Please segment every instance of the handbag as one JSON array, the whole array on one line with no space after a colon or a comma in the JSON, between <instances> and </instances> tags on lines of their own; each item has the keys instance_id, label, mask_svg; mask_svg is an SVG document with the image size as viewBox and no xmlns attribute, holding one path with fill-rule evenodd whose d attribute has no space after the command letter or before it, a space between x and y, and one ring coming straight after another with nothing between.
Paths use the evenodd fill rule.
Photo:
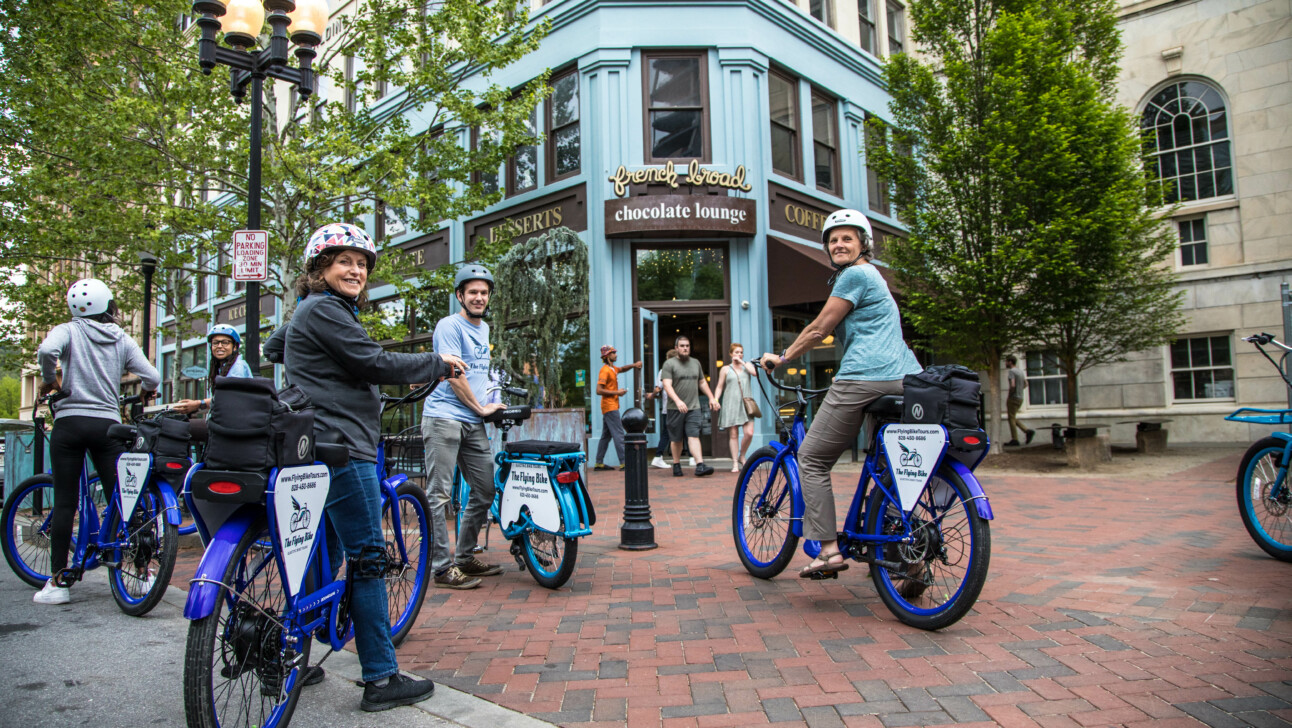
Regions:
<instances>
[{"instance_id":1,"label":"handbag","mask_svg":"<svg viewBox=\"0 0 1292 728\"><path fill-rule=\"evenodd\" d=\"M739 378L739 370L736 375L737 385L741 395L744 409L747 416L752 419L757 418L761 416L761 411L757 402L754 398L745 395L742 382Z\"/></svg>"}]
</instances>

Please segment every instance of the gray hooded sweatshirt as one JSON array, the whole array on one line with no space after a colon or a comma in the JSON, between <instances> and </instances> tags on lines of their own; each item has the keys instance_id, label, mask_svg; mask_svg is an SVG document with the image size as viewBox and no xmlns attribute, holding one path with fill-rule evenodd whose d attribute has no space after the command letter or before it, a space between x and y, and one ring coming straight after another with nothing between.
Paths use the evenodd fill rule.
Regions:
<instances>
[{"instance_id":1,"label":"gray hooded sweatshirt","mask_svg":"<svg viewBox=\"0 0 1292 728\"><path fill-rule=\"evenodd\" d=\"M160 375L143 355L138 345L117 324L105 324L86 318L78 317L53 329L39 347L37 356L43 381L47 383L56 382L56 363L63 369L62 390L71 394L57 404L55 417L82 416L110 419L120 423L119 391L121 378L127 371L141 377L143 391L155 391L160 383Z\"/></svg>"}]
</instances>

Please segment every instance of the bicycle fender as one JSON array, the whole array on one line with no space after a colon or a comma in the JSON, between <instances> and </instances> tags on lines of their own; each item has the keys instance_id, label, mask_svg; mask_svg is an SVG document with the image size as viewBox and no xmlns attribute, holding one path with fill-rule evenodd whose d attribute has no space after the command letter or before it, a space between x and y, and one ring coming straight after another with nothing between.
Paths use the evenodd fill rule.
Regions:
<instances>
[{"instance_id":1,"label":"bicycle fender","mask_svg":"<svg viewBox=\"0 0 1292 728\"><path fill-rule=\"evenodd\" d=\"M181 522L179 503L176 494L170 484L163 480L159 480L154 483L160 491L165 508L167 523L171 525L180 526Z\"/></svg>"},{"instance_id":2,"label":"bicycle fender","mask_svg":"<svg viewBox=\"0 0 1292 728\"><path fill-rule=\"evenodd\" d=\"M246 505L227 518L209 542L193 578L190 582L190 589L184 610L184 617L192 621L208 616L214 611L220 588L219 582L224 576L228 562L234 557L235 550L243 535L252 524L262 507Z\"/></svg>"},{"instance_id":3,"label":"bicycle fender","mask_svg":"<svg viewBox=\"0 0 1292 728\"><path fill-rule=\"evenodd\" d=\"M980 483L967 466L957 460L950 458L944 458L942 464L948 465L957 473L968 488L972 499L979 516L986 520L993 520L994 517L987 497Z\"/></svg>"},{"instance_id":4,"label":"bicycle fender","mask_svg":"<svg viewBox=\"0 0 1292 728\"><path fill-rule=\"evenodd\" d=\"M797 461L789 457L779 460L781 466L787 470L787 478L791 492L791 515L790 528L792 533L800 538L803 536L802 526L805 508L801 490ZM774 441L768 444L774 449L779 457L786 448L784 444L778 441Z\"/></svg>"},{"instance_id":5,"label":"bicycle fender","mask_svg":"<svg viewBox=\"0 0 1292 728\"><path fill-rule=\"evenodd\" d=\"M407 474L399 473L388 478L382 481L383 488L388 488L393 491L399 488L403 483L407 482L408 478Z\"/></svg>"}]
</instances>

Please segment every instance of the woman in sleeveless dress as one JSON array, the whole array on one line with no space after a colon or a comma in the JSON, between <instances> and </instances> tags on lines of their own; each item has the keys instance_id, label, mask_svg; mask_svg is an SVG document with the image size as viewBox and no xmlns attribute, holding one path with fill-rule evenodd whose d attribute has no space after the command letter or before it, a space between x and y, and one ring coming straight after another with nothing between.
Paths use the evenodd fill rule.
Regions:
<instances>
[{"instance_id":1,"label":"woman in sleeveless dress","mask_svg":"<svg viewBox=\"0 0 1292 728\"><path fill-rule=\"evenodd\" d=\"M720 404L718 429L728 430L731 456L733 460L732 472L739 472L742 466L754 432L754 422L746 413L742 399L747 396L753 396L751 390L751 376L754 372L753 365L743 360L743 346L737 342L730 345L730 364L721 370L715 394ZM743 439L740 437L743 428Z\"/></svg>"}]
</instances>

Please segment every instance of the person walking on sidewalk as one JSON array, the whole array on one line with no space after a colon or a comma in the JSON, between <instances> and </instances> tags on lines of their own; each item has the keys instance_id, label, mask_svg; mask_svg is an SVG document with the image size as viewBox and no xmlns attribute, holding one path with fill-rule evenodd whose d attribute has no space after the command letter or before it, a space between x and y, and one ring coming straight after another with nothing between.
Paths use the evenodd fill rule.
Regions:
<instances>
[{"instance_id":1,"label":"person walking on sidewalk","mask_svg":"<svg viewBox=\"0 0 1292 728\"><path fill-rule=\"evenodd\" d=\"M1020 446L1017 436L1018 429L1022 429L1025 434L1025 444L1030 444L1035 436L1035 430L1029 429L1017 420L1017 415L1023 403L1023 392L1028 385L1026 374L1018 365L1017 357L1009 354L1006 358L1008 387L1007 402L1007 409L1011 440L1005 446Z\"/></svg>"},{"instance_id":2,"label":"person walking on sidewalk","mask_svg":"<svg viewBox=\"0 0 1292 728\"><path fill-rule=\"evenodd\" d=\"M729 347L730 364L721 370L715 393L721 405L721 412L718 424L719 429L727 430L729 434L729 449L732 455L733 464L731 472L738 473L743 464L754 433L754 420L746 411L744 400L751 391L751 375L756 374L753 365L743 360L743 345L733 342ZM743 442L740 436L743 429Z\"/></svg>"},{"instance_id":3,"label":"person walking on sidewalk","mask_svg":"<svg viewBox=\"0 0 1292 728\"><path fill-rule=\"evenodd\" d=\"M64 579L78 504L79 480L87 453L96 467L105 496L112 499L117 487L117 459L126 449L120 441L107 438L108 428L121 422L118 400L122 375L127 372L139 375L145 399L155 393L161 381L159 372L147 361L137 344L117 325L118 308L109 286L96 279L83 279L70 286L66 296L73 320L54 327L38 348L37 358L42 380L39 391L40 397L57 390L69 394L56 407L50 449L54 494L50 525L50 547L51 577L33 599L38 604L56 605L69 603L71 582ZM62 369L62 381L56 378L56 366Z\"/></svg>"},{"instance_id":4,"label":"person walking on sidewalk","mask_svg":"<svg viewBox=\"0 0 1292 728\"><path fill-rule=\"evenodd\" d=\"M484 404L490 383L491 360L488 323L484 321L495 280L487 269L475 264L464 264L455 275L455 295L462 310L441 319L434 328L433 345L436 353L459 356L466 364L466 376L448 380L451 386L437 388L425 401L422 424L433 543L431 562L436 587L461 590L480 587L481 577L502 574L501 565L485 563L475 556L479 533L495 497L494 464L483 418L506 407L500 402ZM460 469L471 491L457 535L456 555L447 535L448 512L455 464Z\"/></svg>"},{"instance_id":5,"label":"person walking on sidewalk","mask_svg":"<svg viewBox=\"0 0 1292 728\"><path fill-rule=\"evenodd\" d=\"M711 411L720 411L720 405L710 389L699 361L690 356L691 342L687 336L679 336L674 342L678 357L666 361L661 373L661 380L668 397L667 423L673 456L673 477L683 476L681 463L682 443L686 442L690 453L696 462L695 475L701 477L712 474L715 470L704 462L699 438L703 416L699 408L698 394L702 391L708 398Z\"/></svg>"},{"instance_id":6,"label":"person walking on sidewalk","mask_svg":"<svg viewBox=\"0 0 1292 728\"><path fill-rule=\"evenodd\" d=\"M669 447L670 440L665 417L657 423L659 436L656 448L656 455L650 464L651 468L670 469L671 465L664 460L664 456ZM647 400L660 399L667 397L662 388L663 371L662 367L657 371L655 380L656 384L653 392L646 395ZM677 349L669 349L666 353L666 363L677 356Z\"/></svg>"},{"instance_id":7,"label":"person walking on sidewalk","mask_svg":"<svg viewBox=\"0 0 1292 728\"><path fill-rule=\"evenodd\" d=\"M614 366L617 359L617 351L612 345L603 345L600 350L603 366L600 371L597 384L597 393L601 398L601 409L603 426L593 469L598 471L611 470L609 466L604 465L604 458L611 440L614 442L620 470L624 469L625 455L624 437L625 433L619 409L619 399L628 390L618 389L617 374L633 369L641 369L642 364L641 360L622 367Z\"/></svg>"}]
</instances>

